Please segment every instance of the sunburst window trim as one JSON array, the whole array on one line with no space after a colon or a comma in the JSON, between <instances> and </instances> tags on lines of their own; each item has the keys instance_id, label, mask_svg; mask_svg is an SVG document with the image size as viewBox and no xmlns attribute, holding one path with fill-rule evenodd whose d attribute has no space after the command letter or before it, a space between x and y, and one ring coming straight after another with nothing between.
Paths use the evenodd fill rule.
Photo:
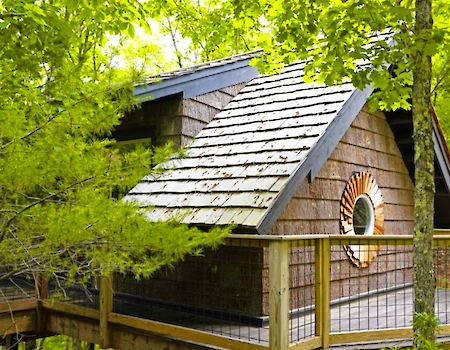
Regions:
<instances>
[{"instance_id":1,"label":"sunburst window trim","mask_svg":"<svg viewBox=\"0 0 450 350\"><path fill-rule=\"evenodd\" d=\"M340 213L340 232L344 235L356 235L354 224L354 212L356 204L358 200L363 200L364 204L368 206L370 216L369 221L364 230L364 235L380 235L384 234L384 201L380 190L373 176L367 172L354 172L347 183L341 198ZM343 246L351 261L357 266L361 268L366 267L375 260L379 249L379 245L360 245L355 244Z\"/></svg>"}]
</instances>

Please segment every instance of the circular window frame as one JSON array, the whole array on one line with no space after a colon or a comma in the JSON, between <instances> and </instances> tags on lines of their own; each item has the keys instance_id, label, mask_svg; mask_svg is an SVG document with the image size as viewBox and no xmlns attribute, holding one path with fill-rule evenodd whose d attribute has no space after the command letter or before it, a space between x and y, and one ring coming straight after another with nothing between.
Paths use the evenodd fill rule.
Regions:
<instances>
[{"instance_id":1,"label":"circular window frame","mask_svg":"<svg viewBox=\"0 0 450 350\"><path fill-rule=\"evenodd\" d=\"M369 211L370 218L368 223L365 228L364 235L380 235L384 234L384 201L379 188L375 180L371 174L367 172L355 172L348 181L342 195L340 206L340 232L344 235L358 235L355 231L353 224L355 207L358 200L363 200ZM357 266L361 268L366 267L375 260L379 249L378 245L363 245L354 244L344 246L344 249L352 262Z\"/></svg>"}]
</instances>

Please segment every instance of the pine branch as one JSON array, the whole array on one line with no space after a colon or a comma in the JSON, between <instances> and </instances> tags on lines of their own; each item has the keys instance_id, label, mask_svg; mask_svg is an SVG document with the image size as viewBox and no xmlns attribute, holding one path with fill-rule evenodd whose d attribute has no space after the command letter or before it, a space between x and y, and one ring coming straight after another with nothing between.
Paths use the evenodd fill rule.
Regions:
<instances>
[{"instance_id":1,"label":"pine branch","mask_svg":"<svg viewBox=\"0 0 450 350\"><path fill-rule=\"evenodd\" d=\"M81 184L89 181L95 178L92 176L85 179L80 180L73 183L64 189L57 192L44 197L34 202L27 205L10 218L2 225L0 237L0 243L4 240L8 227L21 215L32 208L49 200L64 193L68 190L73 188Z\"/></svg>"}]
</instances>

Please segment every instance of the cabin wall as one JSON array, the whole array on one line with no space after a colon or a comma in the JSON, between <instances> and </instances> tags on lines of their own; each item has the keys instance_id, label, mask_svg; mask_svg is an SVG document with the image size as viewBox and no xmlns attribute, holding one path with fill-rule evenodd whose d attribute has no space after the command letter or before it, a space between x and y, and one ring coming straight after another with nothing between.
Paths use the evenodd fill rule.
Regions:
<instances>
[{"instance_id":1,"label":"cabin wall","mask_svg":"<svg viewBox=\"0 0 450 350\"><path fill-rule=\"evenodd\" d=\"M365 106L311 184L307 180L301 185L272 228L270 234L305 234L316 233L339 234L340 200L347 182L354 171L366 171L372 174L380 189L385 203L385 234L412 234L413 226L413 204L414 186L385 117L382 112L370 113Z\"/></svg>"},{"instance_id":2,"label":"cabin wall","mask_svg":"<svg viewBox=\"0 0 450 350\"><path fill-rule=\"evenodd\" d=\"M189 307L189 312L198 313L202 315L206 312L211 314L217 311L224 315L228 313L230 317L234 315L243 315L251 317L261 316L263 308L261 296L263 280L262 272L263 260L263 248L221 246L218 250L208 251L201 257L186 257L185 261L179 263L173 268L164 268L155 273L152 278L137 281L133 275L115 275L115 292L130 294L148 298L161 305L176 310Z\"/></svg>"},{"instance_id":3,"label":"cabin wall","mask_svg":"<svg viewBox=\"0 0 450 350\"><path fill-rule=\"evenodd\" d=\"M145 138L152 138L152 145L164 145L174 135L180 127L178 124L180 119L176 117L183 113L183 109L182 100L178 97L174 97L163 101L151 101L143 103L140 107L124 117L113 133L113 137L118 141L127 141Z\"/></svg>"},{"instance_id":4,"label":"cabin wall","mask_svg":"<svg viewBox=\"0 0 450 350\"><path fill-rule=\"evenodd\" d=\"M183 113L181 125L179 132L181 136L180 141L180 146L186 146L213 118L219 112L229 103L232 98L238 94L241 89L246 85L242 83L194 97L183 101Z\"/></svg>"},{"instance_id":5,"label":"cabin wall","mask_svg":"<svg viewBox=\"0 0 450 350\"><path fill-rule=\"evenodd\" d=\"M289 235L294 234L339 234L340 205L341 197L347 182L354 171L365 171L371 173L379 187L385 202L384 221L385 234L413 234L413 204L414 186L396 143L392 132L382 112L371 113L364 107L311 184L306 179L281 214L269 234ZM354 295L376 289L381 289L412 282L412 259L410 253L396 252L382 246L376 259L368 268L358 268L350 260L342 247L332 247L331 260L331 300ZM291 309L305 306L306 301L295 295L310 295L314 293L313 281L304 285L298 284L291 289ZM306 258L302 261L291 259L291 272L294 276L300 271L312 269L314 264ZM376 274L377 278L368 277ZM266 285L264 293L268 293ZM304 253L305 257L311 256Z\"/></svg>"}]
</instances>

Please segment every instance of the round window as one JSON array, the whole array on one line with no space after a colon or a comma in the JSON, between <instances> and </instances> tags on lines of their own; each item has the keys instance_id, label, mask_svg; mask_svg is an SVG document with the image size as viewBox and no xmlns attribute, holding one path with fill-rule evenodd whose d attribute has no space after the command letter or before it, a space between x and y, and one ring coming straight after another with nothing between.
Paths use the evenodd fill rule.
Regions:
<instances>
[{"instance_id":1,"label":"round window","mask_svg":"<svg viewBox=\"0 0 450 350\"><path fill-rule=\"evenodd\" d=\"M361 194L363 195L358 196L355 202L353 214L353 226L355 234L360 235L372 235L374 230L374 211L371 199L365 194Z\"/></svg>"},{"instance_id":2,"label":"round window","mask_svg":"<svg viewBox=\"0 0 450 350\"><path fill-rule=\"evenodd\" d=\"M379 235L384 233L384 202L380 191L373 177L368 172L358 172L353 174L347 183L341 199L340 216L340 228L341 234L350 235ZM352 262L359 267L367 267L376 257L380 247L373 245L363 245L353 244L344 246L344 248Z\"/></svg>"}]
</instances>

